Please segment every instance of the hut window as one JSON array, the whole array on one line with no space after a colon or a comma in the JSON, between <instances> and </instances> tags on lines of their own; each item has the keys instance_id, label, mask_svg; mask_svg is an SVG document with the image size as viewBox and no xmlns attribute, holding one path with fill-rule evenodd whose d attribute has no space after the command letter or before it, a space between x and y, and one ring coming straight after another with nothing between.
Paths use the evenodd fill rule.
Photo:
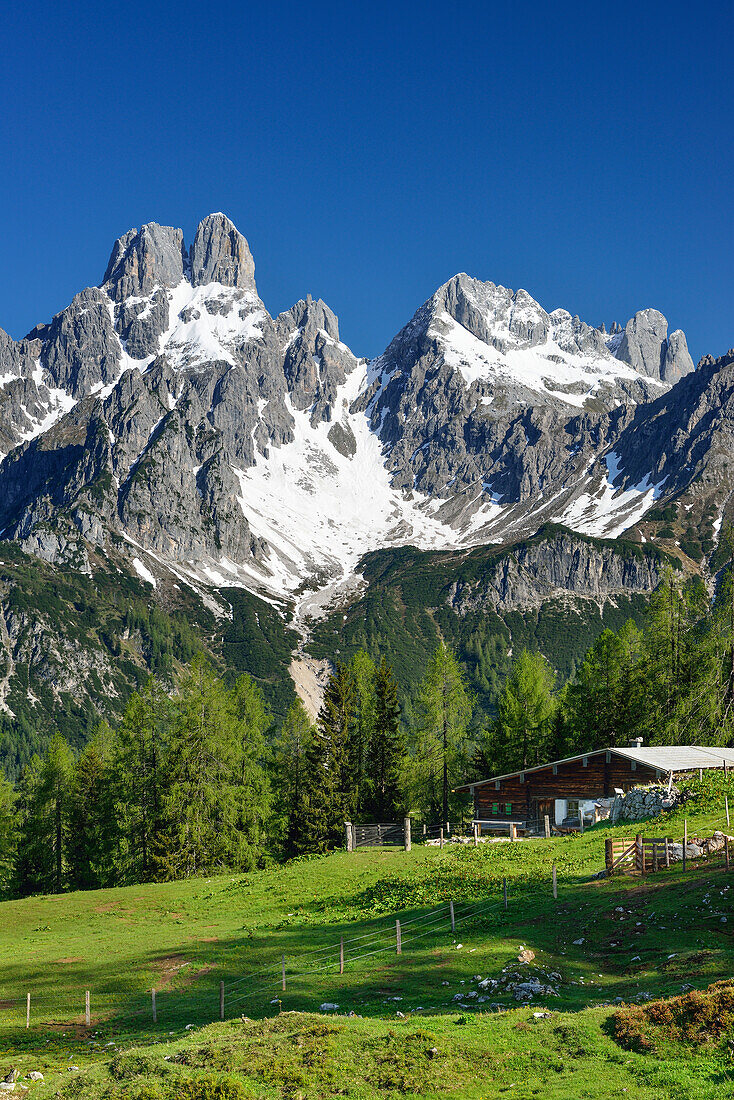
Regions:
<instances>
[{"instance_id":1,"label":"hut window","mask_svg":"<svg viewBox=\"0 0 734 1100\"><path fill-rule=\"evenodd\" d=\"M506 803L505 806L505 814L508 815L508 816L512 814L512 804L510 803Z\"/></svg>"},{"instance_id":2,"label":"hut window","mask_svg":"<svg viewBox=\"0 0 734 1100\"><path fill-rule=\"evenodd\" d=\"M492 811L493 815L495 815L499 814L499 803L492 803Z\"/></svg>"}]
</instances>

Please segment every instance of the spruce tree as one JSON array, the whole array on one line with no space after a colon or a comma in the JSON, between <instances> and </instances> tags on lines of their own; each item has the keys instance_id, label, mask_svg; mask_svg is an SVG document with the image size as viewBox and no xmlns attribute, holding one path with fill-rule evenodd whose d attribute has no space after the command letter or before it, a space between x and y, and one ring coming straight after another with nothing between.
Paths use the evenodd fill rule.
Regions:
<instances>
[{"instance_id":1,"label":"spruce tree","mask_svg":"<svg viewBox=\"0 0 734 1100\"><path fill-rule=\"evenodd\" d=\"M383 657L374 674L374 715L372 732L367 751L367 770L369 786L369 795L365 811L376 821L391 821L403 811L403 800L401 786L401 767L404 756L403 740L400 727L400 707L396 685L391 668Z\"/></svg>"},{"instance_id":2,"label":"spruce tree","mask_svg":"<svg viewBox=\"0 0 734 1100\"><path fill-rule=\"evenodd\" d=\"M323 851L340 843L343 835L344 821L353 815L355 806L354 788L350 772L348 749L356 714L356 694L353 675L345 664L339 661L327 685L315 732L307 752L307 772L305 817L307 832L306 846L309 851Z\"/></svg>"},{"instance_id":3,"label":"spruce tree","mask_svg":"<svg viewBox=\"0 0 734 1100\"><path fill-rule=\"evenodd\" d=\"M314 736L314 727L300 699L293 703L286 716L275 744L274 759L277 790L277 801L283 837L283 849L288 856L298 855L309 847L305 818L307 781L307 755Z\"/></svg>"},{"instance_id":4,"label":"spruce tree","mask_svg":"<svg viewBox=\"0 0 734 1100\"><path fill-rule=\"evenodd\" d=\"M113 759L111 765L111 778L118 831L118 859L122 882L148 882L161 877L166 858L165 852L167 833L164 817L165 796L169 778L168 765L172 704L162 684L151 677L142 692L131 697L113 741Z\"/></svg>"},{"instance_id":5,"label":"spruce tree","mask_svg":"<svg viewBox=\"0 0 734 1100\"><path fill-rule=\"evenodd\" d=\"M353 679L355 708L354 718L350 725L347 748L349 775L352 792L352 813L358 819L362 819L366 810L365 802L368 797L369 782L368 763L369 747L374 733L376 714L375 683L376 665L364 649L360 649L351 660L349 667Z\"/></svg>"},{"instance_id":6,"label":"spruce tree","mask_svg":"<svg viewBox=\"0 0 734 1100\"><path fill-rule=\"evenodd\" d=\"M105 722L82 752L74 767L70 813L69 844L68 848L69 882L72 889L94 889L117 884L117 868L115 864L115 854L117 843L113 785L110 764L110 732Z\"/></svg>"},{"instance_id":7,"label":"spruce tree","mask_svg":"<svg viewBox=\"0 0 734 1100\"><path fill-rule=\"evenodd\" d=\"M41 776L43 763L39 754L34 754L21 772L16 789L17 839L12 888L14 894L22 896L38 893L50 892L52 876L52 861L47 826L47 817L40 798Z\"/></svg>"}]
</instances>

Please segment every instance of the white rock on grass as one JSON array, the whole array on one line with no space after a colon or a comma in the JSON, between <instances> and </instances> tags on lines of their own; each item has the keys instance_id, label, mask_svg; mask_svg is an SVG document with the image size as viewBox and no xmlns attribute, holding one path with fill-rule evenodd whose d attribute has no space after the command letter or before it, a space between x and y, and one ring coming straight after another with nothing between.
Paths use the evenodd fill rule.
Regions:
<instances>
[{"instance_id":1,"label":"white rock on grass","mask_svg":"<svg viewBox=\"0 0 734 1100\"><path fill-rule=\"evenodd\" d=\"M337 1011L340 1007L337 1003L325 1002L320 1005L319 1011L324 1012L330 1012Z\"/></svg>"}]
</instances>

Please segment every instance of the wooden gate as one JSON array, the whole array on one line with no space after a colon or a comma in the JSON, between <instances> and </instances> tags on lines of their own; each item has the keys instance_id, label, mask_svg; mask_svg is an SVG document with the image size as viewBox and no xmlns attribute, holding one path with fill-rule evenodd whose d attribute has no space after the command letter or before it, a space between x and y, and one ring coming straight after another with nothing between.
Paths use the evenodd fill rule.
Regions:
<instances>
[{"instance_id":1,"label":"wooden gate","mask_svg":"<svg viewBox=\"0 0 734 1100\"><path fill-rule=\"evenodd\" d=\"M606 839L605 844L605 862L607 874L635 871L642 874L656 871L660 868L670 866L670 845L674 842L669 838L645 838L640 833L634 838Z\"/></svg>"}]
</instances>

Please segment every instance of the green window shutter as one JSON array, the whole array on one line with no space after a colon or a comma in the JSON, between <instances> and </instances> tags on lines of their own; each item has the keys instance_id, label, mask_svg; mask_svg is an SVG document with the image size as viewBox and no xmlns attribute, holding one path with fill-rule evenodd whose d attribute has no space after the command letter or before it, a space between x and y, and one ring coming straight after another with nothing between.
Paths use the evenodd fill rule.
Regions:
<instances>
[{"instance_id":1,"label":"green window shutter","mask_svg":"<svg viewBox=\"0 0 734 1100\"><path fill-rule=\"evenodd\" d=\"M512 804L510 803L506 803L505 806L505 812L508 816L512 814Z\"/></svg>"},{"instance_id":2,"label":"green window shutter","mask_svg":"<svg viewBox=\"0 0 734 1100\"><path fill-rule=\"evenodd\" d=\"M499 813L499 804L497 803L493 803L492 806L492 813L495 815Z\"/></svg>"}]
</instances>

